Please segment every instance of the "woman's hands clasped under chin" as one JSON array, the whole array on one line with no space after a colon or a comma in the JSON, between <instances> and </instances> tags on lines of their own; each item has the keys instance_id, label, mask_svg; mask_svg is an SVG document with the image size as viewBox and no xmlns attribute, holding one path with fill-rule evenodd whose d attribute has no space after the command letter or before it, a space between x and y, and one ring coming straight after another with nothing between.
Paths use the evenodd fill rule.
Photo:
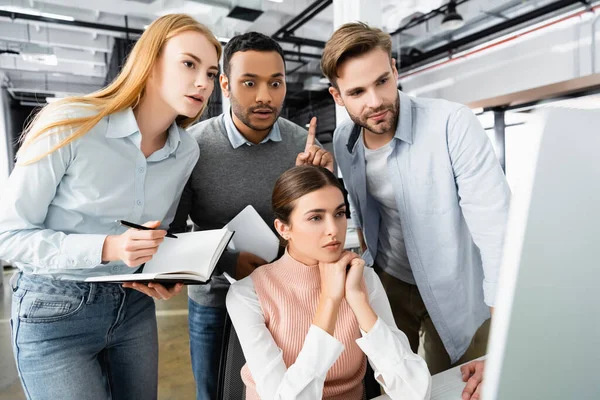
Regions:
<instances>
[{"instance_id":1,"label":"woman's hands clasped under chin","mask_svg":"<svg viewBox=\"0 0 600 400\"><path fill-rule=\"evenodd\" d=\"M356 253L349 251L344 251L338 261L329 263L327 262L319 262L319 266L321 282L321 296L338 301L345 297L348 302L356 300L360 297L367 296L365 285L363 283L363 276L365 264L364 260Z\"/></svg>"},{"instance_id":2,"label":"woman's hands clasped under chin","mask_svg":"<svg viewBox=\"0 0 600 400\"><path fill-rule=\"evenodd\" d=\"M369 303L368 295L363 279L365 263L357 254L349 251L344 251L338 261L331 263L319 262L319 267L321 283L321 297L314 324L332 334L341 301L344 297L356 316L362 330L368 332L374 325L378 318Z\"/></svg>"},{"instance_id":3,"label":"woman's hands clasped under chin","mask_svg":"<svg viewBox=\"0 0 600 400\"><path fill-rule=\"evenodd\" d=\"M344 251L338 261L332 262L319 262L319 266L321 285L321 297L335 301L340 302L345 296L347 276L347 267L356 259L360 259L358 255L349 251Z\"/></svg>"},{"instance_id":4,"label":"woman's hands clasped under chin","mask_svg":"<svg viewBox=\"0 0 600 400\"><path fill-rule=\"evenodd\" d=\"M364 297L368 299L368 295L366 289L366 287L363 282L363 277L365 265L365 261L354 253L350 253L355 255L356 257L351 260L346 276L345 291L345 298L350 303L359 299L359 297Z\"/></svg>"}]
</instances>

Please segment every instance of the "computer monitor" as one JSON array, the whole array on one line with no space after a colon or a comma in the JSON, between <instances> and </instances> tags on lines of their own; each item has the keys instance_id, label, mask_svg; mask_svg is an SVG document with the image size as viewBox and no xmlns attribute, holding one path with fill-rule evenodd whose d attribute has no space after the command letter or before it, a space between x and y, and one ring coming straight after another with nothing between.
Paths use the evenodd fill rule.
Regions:
<instances>
[{"instance_id":1,"label":"computer monitor","mask_svg":"<svg viewBox=\"0 0 600 400\"><path fill-rule=\"evenodd\" d=\"M543 400L600 399L600 265L600 112L569 109L548 109L536 117L531 129L540 129L542 133L537 154L531 160L531 167L521 172L529 175L529 185L513 194L502 268L488 351L482 398L488 400L539 399Z\"/></svg>"}]
</instances>

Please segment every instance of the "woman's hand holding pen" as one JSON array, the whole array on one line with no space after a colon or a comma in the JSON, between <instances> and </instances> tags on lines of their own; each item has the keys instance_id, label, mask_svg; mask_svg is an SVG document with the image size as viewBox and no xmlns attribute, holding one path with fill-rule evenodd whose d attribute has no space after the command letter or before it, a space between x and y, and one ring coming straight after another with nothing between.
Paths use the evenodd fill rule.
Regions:
<instances>
[{"instance_id":1,"label":"woman's hand holding pen","mask_svg":"<svg viewBox=\"0 0 600 400\"><path fill-rule=\"evenodd\" d=\"M158 246L162 243L167 232L164 230L153 230L160 225L160 221L151 221L142 225L154 229L152 230L145 230L129 229L121 235L109 235L105 240L102 252L102 261L105 262L122 260L128 267L136 267L151 260L153 255L157 252Z\"/></svg>"},{"instance_id":2,"label":"woman's hand holding pen","mask_svg":"<svg viewBox=\"0 0 600 400\"><path fill-rule=\"evenodd\" d=\"M160 244L164 241L167 231L155 229L160 226L160 221L151 221L142 225L151 229L153 230L147 230L129 229L121 235L114 235L108 236L105 240L102 253L102 261L116 261L120 260L130 267L136 267L151 260L153 256L157 251ZM183 284L179 283L169 289L158 283L150 283L147 285L135 282L128 282L123 284L123 287L137 290L156 299L162 299L166 300L181 292Z\"/></svg>"}]
</instances>

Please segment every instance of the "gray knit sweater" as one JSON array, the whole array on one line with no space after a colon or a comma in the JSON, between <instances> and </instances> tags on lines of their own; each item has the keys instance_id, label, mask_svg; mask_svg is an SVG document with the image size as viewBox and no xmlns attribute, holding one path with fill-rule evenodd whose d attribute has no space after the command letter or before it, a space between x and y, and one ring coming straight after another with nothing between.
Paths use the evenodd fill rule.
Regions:
<instances>
[{"instance_id":1,"label":"gray knit sweater","mask_svg":"<svg viewBox=\"0 0 600 400\"><path fill-rule=\"evenodd\" d=\"M277 119L283 141L278 142L268 141L262 144L249 146L243 145L234 149L228 139L223 114L193 126L189 131L198 142L200 149L200 157L185 188L174 220L171 226L172 232L184 231L188 214L199 230L212 229L220 229L248 205L252 205L272 229L274 220L271 205L271 194L277 178L286 170L294 166L297 155L304 150L307 136L307 131L295 124L282 118ZM237 258L236 252L225 252L220 260L209 284L188 286L188 292L190 297L201 305L217 307L225 307L225 297L229 286L228 281L221 275L224 271L234 277Z\"/></svg>"}]
</instances>

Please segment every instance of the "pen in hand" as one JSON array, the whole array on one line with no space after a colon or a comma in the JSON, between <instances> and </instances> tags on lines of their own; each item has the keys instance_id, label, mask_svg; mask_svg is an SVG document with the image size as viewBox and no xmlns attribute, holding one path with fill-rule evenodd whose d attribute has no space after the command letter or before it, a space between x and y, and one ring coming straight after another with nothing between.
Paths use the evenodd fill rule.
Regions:
<instances>
[{"instance_id":1,"label":"pen in hand","mask_svg":"<svg viewBox=\"0 0 600 400\"><path fill-rule=\"evenodd\" d=\"M140 230L156 230L153 228L151 228L136 224L128 221L122 220L117 220L118 223L124 226ZM167 237L176 239L178 237L170 233L167 233L166 236Z\"/></svg>"}]
</instances>

